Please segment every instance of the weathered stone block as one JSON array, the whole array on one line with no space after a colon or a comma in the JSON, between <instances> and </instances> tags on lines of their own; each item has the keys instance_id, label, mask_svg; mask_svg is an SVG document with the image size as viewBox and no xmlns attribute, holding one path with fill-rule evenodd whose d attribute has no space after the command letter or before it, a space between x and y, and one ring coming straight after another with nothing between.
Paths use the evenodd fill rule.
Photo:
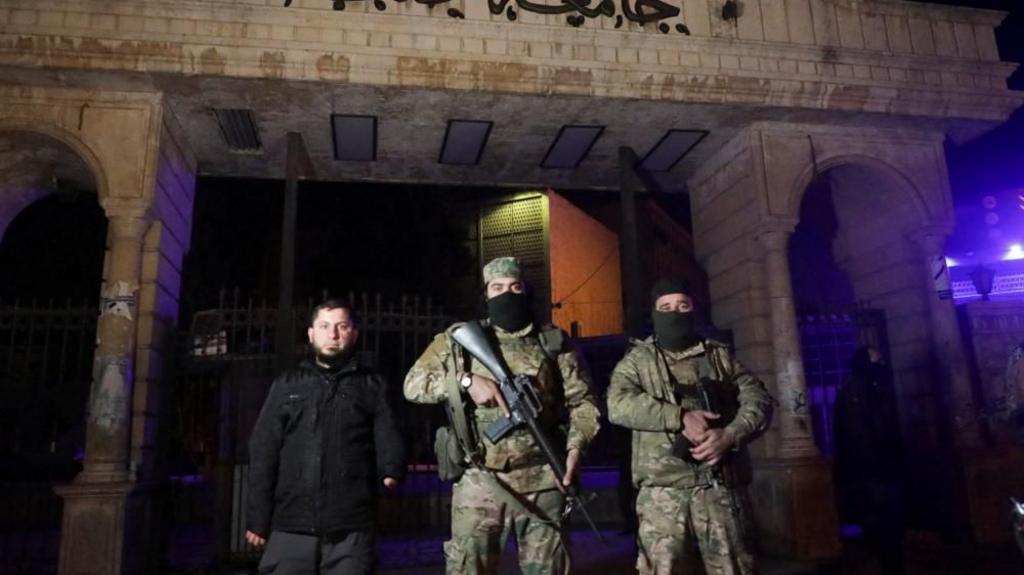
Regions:
<instances>
[{"instance_id":1,"label":"weathered stone block","mask_svg":"<svg viewBox=\"0 0 1024 575\"><path fill-rule=\"evenodd\" d=\"M761 0L760 6L761 10L764 30L765 40L773 42L789 42L789 32L786 20L785 0Z\"/></svg>"},{"instance_id":2,"label":"weathered stone block","mask_svg":"<svg viewBox=\"0 0 1024 575\"><path fill-rule=\"evenodd\" d=\"M488 39L490 38L484 40L484 53L490 55L504 55L508 53L508 41L497 39Z\"/></svg>"},{"instance_id":3,"label":"weathered stone block","mask_svg":"<svg viewBox=\"0 0 1024 575\"><path fill-rule=\"evenodd\" d=\"M786 10L790 41L799 44L814 44L815 40L814 27L811 16L811 8L808 0L785 0L785 9Z\"/></svg>"},{"instance_id":4,"label":"weathered stone block","mask_svg":"<svg viewBox=\"0 0 1024 575\"><path fill-rule=\"evenodd\" d=\"M392 34L390 38L390 47L398 49L409 49L413 47L413 36L410 34Z\"/></svg>"},{"instance_id":5,"label":"weathered stone block","mask_svg":"<svg viewBox=\"0 0 1024 575\"><path fill-rule=\"evenodd\" d=\"M35 10L19 9L15 9L10 12L9 21L10 24L18 26L28 26L36 24L37 20L37 13Z\"/></svg>"},{"instance_id":6,"label":"weathered stone block","mask_svg":"<svg viewBox=\"0 0 1024 575\"><path fill-rule=\"evenodd\" d=\"M299 41L304 42L317 42L321 41L321 28L302 26L297 26L294 30L294 38Z\"/></svg>"},{"instance_id":7,"label":"weathered stone block","mask_svg":"<svg viewBox=\"0 0 1024 575\"><path fill-rule=\"evenodd\" d=\"M438 44L438 40L436 37L429 35L415 35L414 47L418 50L431 51L437 50Z\"/></svg>"},{"instance_id":8,"label":"weathered stone block","mask_svg":"<svg viewBox=\"0 0 1024 575\"><path fill-rule=\"evenodd\" d=\"M101 14L95 13L89 15L89 24L90 28L108 31L116 30L117 20L117 16L110 14ZM35 14L33 13L33 19Z\"/></svg>"},{"instance_id":9,"label":"weathered stone block","mask_svg":"<svg viewBox=\"0 0 1024 575\"><path fill-rule=\"evenodd\" d=\"M932 55L936 53L935 48L935 43L930 22L921 18L909 18L908 20L912 47L914 53L924 55Z\"/></svg>"},{"instance_id":10,"label":"weathered stone block","mask_svg":"<svg viewBox=\"0 0 1024 575\"><path fill-rule=\"evenodd\" d=\"M458 52L462 50L462 42L460 38L454 37L443 37L439 39L439 49L444 52Z\"/></svg>"},{"instance_id":11,"label":"weathered stone block","mask_svg":"<svg viewBox=\"0 0 1024 575\"><path fill-rule=\"evenodd\" d=\"M1009 497L1020 495L1020 480L1024 475L1024 450L1016 446L1004 446L1002 447L968 451L961 454L961 471L963 478L963 494L966 499L969 523L975 540L981 543L997 543L1006 542L1011 539L1011 531L1008 527Z\"/></svg>"},{"instance_id":12,"label":"weathered stone block","mask_svg":"<svg viewBox=\"0 0 1024 575\"><path fill-rule=\"evenodd\" d=\"M369 43L369 36L368 32L360 30L345 30L344 35L344 42L347 44L357 46L367 46Z\"/></svg>"},{"instance_id":13,"label":"weathered stone block","mask_svg":"<svg viewBox=\"0 0 1024 575\"><path fill-rule=\"evenodd\" d=\"M754 461L754 479L750 491L761 549L770 554L807 560L835 558L839 555L838 521L832 484L831 466L819 458L795 460L770 459Z\"/></svg>"}]
</instances>

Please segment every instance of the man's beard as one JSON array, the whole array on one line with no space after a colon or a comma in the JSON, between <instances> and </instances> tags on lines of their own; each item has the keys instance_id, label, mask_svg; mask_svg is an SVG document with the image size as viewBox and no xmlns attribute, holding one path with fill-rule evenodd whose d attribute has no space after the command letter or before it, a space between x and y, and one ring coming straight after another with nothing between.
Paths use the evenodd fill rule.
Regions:
<instances>
[{"instance_id":1,"label":"man's beard","mask_svg":"<svg viewBox=\"0 0 1024 575\"><path fill-rule=\"evenodd\" d=\"M318 347L314 346L314 351L317 363L332 368L340 367L345 364L352 356L354 351L352 346L346 346L334 349L327 349L323 347Z\"/></svg>"}]
</instances>

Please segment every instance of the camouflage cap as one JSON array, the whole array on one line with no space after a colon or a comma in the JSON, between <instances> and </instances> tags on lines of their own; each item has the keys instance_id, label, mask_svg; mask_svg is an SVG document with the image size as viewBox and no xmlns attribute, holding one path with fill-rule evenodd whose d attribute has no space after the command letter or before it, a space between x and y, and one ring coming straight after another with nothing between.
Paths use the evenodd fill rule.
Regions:
<instances>
[{"instance_id":1,"label":"camouflage cap","mask_svg":"<svg viewBox=\"0 0 1024 575\"><path fill-rule=\"evenodd\" d=\"M521 270L519 261L513 257L500 257L492 260L483 267L483 279L485 285L496 278L507 278L522 279Z\"/></svg>"}]
</instances>

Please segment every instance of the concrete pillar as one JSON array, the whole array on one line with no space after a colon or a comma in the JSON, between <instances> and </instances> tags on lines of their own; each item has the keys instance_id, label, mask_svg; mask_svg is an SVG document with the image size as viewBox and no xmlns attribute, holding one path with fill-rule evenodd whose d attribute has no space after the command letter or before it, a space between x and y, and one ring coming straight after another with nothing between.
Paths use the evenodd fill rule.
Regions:
<instances>
[{"instance_id":1,"label":"concrete pillar","mask_svg":"<svg viewBox=\"0 0 1024 575\"><path fill-rule=\"evenodd\" d=\"M65 501L58 571L61 575L130 573L137 570L136 562L128 558L132 551L139 551L133 543L142 533L127 522L146 515L130 508L141 500L136 496L141 491L134 482L134 474L129 464L135 345L138 317L136 301L140 276L143 237L150 224L142 210L123 212L109 210L108 245L98 324L92 388L89 400L84 468L72 484L54 488Z\"/></svg>"},{"instance_id":2,"label":"concrete pillar","mask_svg":"<svg viewBox=\"0 0 1024 575\"><path fill-rule=\"evenodd\" d=\"M977 418L969 367L964 350L962 336L952 299L940 299L933 288L934 282L931 272L933 260L944 256L944 246L947 230L937 228L926 228L911 234L910 238L918 245L922 255L922 270L926 277L925 289L928 305L928 318L935 362L940 381L947 386L952 420L949 424L954 431L953 440L958 448L978 448L982 443Z\"/></svg>"},{"instance_id":3,"label":"concrete pillar","mask_svg":"<svg viewBox=\"0 0 1024 575\"><path fill-rule=\"evenodd\" d=\"M801 345L796 319L787 250L788 241L793 229L768 229L758 234L757 238L764 248L764 263L772 329L773 357L778 405L776 413L780 434L777 456L783 459L814 457L818 455L813 439L807 407L806 384Z\"/></svg>"}]
</instances>

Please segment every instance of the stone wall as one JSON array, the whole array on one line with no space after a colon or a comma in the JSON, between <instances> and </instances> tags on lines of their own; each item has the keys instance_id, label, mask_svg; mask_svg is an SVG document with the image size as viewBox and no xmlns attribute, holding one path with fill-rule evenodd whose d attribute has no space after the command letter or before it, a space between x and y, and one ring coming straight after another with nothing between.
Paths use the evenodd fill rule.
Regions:
<instances>
[{"instance_id":1,"label":"stone wall","mask_svg":"<svg viewBox=\"0 0 1024 575\"><path fill-rule=\"evenodd\" d=\"M297 0L287 9L280 0L209 0L170 4L153 0L110 2L98 0L1 0L0 5L0 65L320 81L543 94L564 94L881 112L1000 120L1020 101L1008 93L1004 82L1015 66L999 62L993 31L1003 17L1002 13L887 0L747 0L737 21L722 21L719 1L683 0L681 19L693 34L660 33L653 24L643 29L630 21L617 30L613 18L590 19L577 29L567 25L563 16L541 16L520 10L516 22L489 12L484 2L455 1L431 10L418 2L384 2L388 10L378 13L371 2L349 2L344 11L333 11L329 0ZM459 8L465 15L464 21L446 16L446 8Z\"/></svg>"},{"instance_id":2,"label":"stone wall","mask_svg":"<svg viewBox=\"0 0 1024 575\"><path fill-rule=\"evenodd\" d=\"M984 301L978 300L963 305L961 310L966 318L978 374L978 384L976 406L981 415L997 411L1007 393L1005 377L1008 359L1013 348L1024 342L1024 305L1019 301Z\"/></svg>"},{"instance_id":3,"label":"stone wall","mask_svg":"<svg viewBox=\"0 0 1024 575\"><path fill-rule=\"evenodd\" d=\"M196 165L172 116L165 114L161 126L159 152L152 198L153 223L144 238L138 307L139 319L136 356L136 390L133 401L131 461L145 478L151 476L157 463L158 435L161 410L160 402L165 390L165 359L173 354L173 335L178 319L182 265L190 246Z\"/></svg>"}]
</instances>

